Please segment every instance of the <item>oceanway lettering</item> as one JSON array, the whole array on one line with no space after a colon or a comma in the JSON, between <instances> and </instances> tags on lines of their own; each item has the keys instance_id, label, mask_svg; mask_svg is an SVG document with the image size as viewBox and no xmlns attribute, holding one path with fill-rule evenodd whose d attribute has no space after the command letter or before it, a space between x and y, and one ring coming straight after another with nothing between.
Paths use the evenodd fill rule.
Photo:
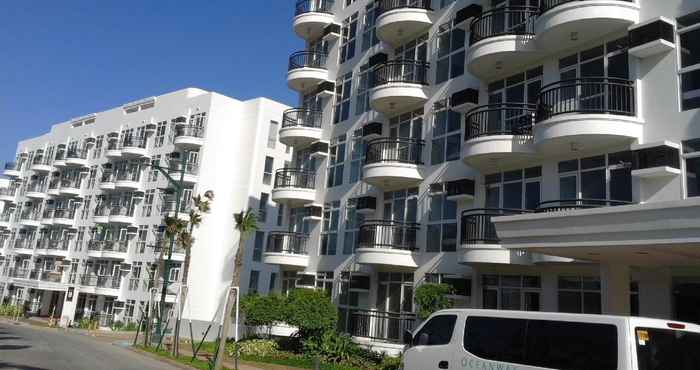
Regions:
<instances>
[{"instance_id":1,"label":"oceanway lettering","mask_svg":"<svg viewBox=\"0 0 700 370\"><path fill-rule=\"evenodd\" d=\"M466 357L462 359L462 367L467 369L474 370L517 370L517 367L513 365L495 362L488 361L476 358Z\"/></svg>"}]
</instances>

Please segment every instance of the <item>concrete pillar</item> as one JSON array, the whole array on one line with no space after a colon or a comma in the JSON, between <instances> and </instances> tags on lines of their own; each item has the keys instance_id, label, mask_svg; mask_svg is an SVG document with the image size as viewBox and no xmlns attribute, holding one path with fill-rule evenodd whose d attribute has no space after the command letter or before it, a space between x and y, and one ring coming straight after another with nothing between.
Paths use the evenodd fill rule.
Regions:
<instances>
[{"instance_id":1,"label":"concrete pillar","mask_svg":"<svg viewBox=\"0 0 700 370\"><path fill-rule=\"evenodd\" d=\"M65 327L74 321L75 313L77 306L79 291L79 287L69 287L67 291L64 295L64 300L61 314L60 323L61 326Z\"/></svg>"},{"instance_id":2,"label":"concrete pillar","mask_svg":"<svg viewBox=\"0 0 700 370\"><path fill-rule=\"evenodd\" d=\"M558 312L558 277L556 273L548 272L541 275L541 305L540 310L544 312Z\"/></svg>"},{"instance_id":3,"label":"concrete pillar","mask_svg":"<svg viewBox=\"0 0 700 370\"><path fill-rule=\"evenodd\" d=\"M600 268L602 303L602 313L616 315L630 315L630 270L629 266L620 264L601 264Z\"/></svg>"},{"instance_id":4,"label":"concrete pillar","mask_svg":"<svg viewBox=\"0 0 700 370\"><path fill-rule=\"evenodd\" d=\"M477 309L482 308L482 286L480 277L480 273L476 267L472 267L472 271L471 290L470 304L472 308Z\"/></svg>"}]
</instances>

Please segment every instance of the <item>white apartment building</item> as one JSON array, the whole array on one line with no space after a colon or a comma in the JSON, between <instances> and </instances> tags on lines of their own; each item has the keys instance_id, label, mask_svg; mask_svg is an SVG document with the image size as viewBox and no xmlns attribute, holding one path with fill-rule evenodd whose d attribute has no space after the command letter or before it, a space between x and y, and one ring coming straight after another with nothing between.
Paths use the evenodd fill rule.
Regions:
<instances>
[{"instance_id":1,"label":"white apartment building","mask_svg":"<svg viewBox=\"0 0 700 370\"><path fill-rule=\"evenodd\" d=\"M277 171L271 200L287 206L289 232L270 234L263 261L281 267L281 291L297 286L328 289L341 310L341 328L362 342L390 350L416 321L413 291L426 281L452 284L456 306L495 309L627 314L700 322L700 189L697 179L700 161L700 0L299 0L293 19L293 31L305 42L305 49L290 55L287 85L299 93L298 108L284 112L279 140L294 148L293 165Z\"/></svg>"},{"instance_id":2,"label":"white apartment building","mask_svg":"<svg viewBox=\"0 0 700 370\"><path fill-rule=\"evenodd\" d=\"M198 336L221 310L221 303L230 283L239 236L235 229L233 214L249 208L259 210L261 231L281 223L271 199L273 168L291 159L291 149L277 142L278 121L287 106L264 98L243 101L195 88L189 88L135 102L54 125L49 133L18 143L16 162L6 164L0 197L3 205L0 221L0 301L26 305L33 315L60 317L63 324L87 317L99 320L102 327L116 321L137 321L150 299L149 284L158 290L156 301L160 299L163 280L152 281L152 273L157 267L162 248L169 249L169 243L164 238L163 217L176 211L175 191L165 175L150 165L159 166L178 182L182 176L184 189L179 215L187 220L192 197L213 190L215 197L210 210L194 233L195 241L187 284L190 288L184 307L184 319L192 320ZM267 292L278 280L277 268L261 262L263 243L259 234L250 239L242 280L244 290ZM176 302L183 280L184 249L174 249L166 302Z\"/></svg>"}]
</instances>

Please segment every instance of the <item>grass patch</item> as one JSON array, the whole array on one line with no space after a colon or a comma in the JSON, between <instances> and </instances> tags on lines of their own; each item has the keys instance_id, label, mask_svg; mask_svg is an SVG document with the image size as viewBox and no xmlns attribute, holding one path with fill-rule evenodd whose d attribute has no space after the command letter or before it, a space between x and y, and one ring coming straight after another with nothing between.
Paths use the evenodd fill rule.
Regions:
<instances>
[{"instance_id":1,"label":"grass patch","mask_svg":"<svg viewBox=\"0 0 700 370\"><path fill-rule=\"evenodd\" d=\"M182 364L198 369L203 370L210 370L209 362L197 359L192 360L191 356L181 356L177 358L171 355L168 351L162 350L157 350L153 348L141 346L135 346L140 350L162 357L170 359Z\"/></svg>"}]
</instances>

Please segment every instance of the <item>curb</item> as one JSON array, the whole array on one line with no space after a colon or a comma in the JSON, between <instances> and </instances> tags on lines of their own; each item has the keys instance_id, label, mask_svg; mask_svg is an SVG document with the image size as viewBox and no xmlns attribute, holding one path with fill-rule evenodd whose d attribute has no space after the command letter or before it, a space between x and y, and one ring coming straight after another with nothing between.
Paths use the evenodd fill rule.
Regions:
<instances>
[{"instance_id":1,"label":"curb","mask_svg":"<svg viewBox=\"0 0 700 370\"><path fill-rule=\"evenodd\" d=\"M139 349L132 346L127 347L127 349L133 352L137 353L141 355L157 361L166 363L175 367L186 370L196 369L196 368L189 366L183 364L179 362L169 358L164 357L148 352Z\"/></svg>"}]
</instances>

